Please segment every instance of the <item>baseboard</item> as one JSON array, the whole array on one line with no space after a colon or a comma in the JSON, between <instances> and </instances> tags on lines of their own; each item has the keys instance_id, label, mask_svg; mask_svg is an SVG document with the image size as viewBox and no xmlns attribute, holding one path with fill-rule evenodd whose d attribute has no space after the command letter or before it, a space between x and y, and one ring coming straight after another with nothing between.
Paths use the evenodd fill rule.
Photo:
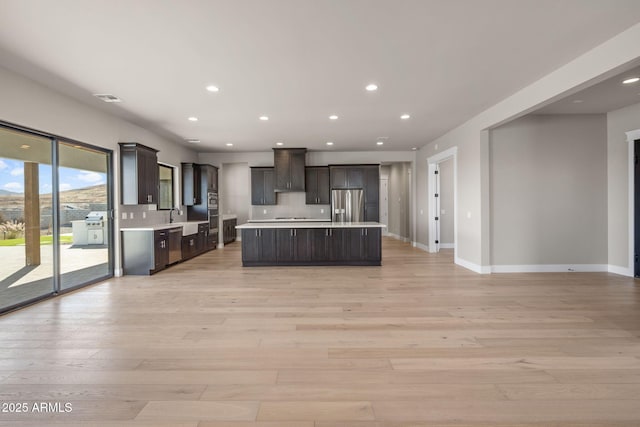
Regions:
<instances>
[{"instance_id":1,"label":"baseboard","mask_svg":"<svg viewBox=\"0 0 640 427\"><path fill-rule=\"evenodd\" d=\"M624 276L630 277L634 277L634 273L632 268L623 267L612 265L608 265L608 272L621 275Z\"/></svg>"},{"instance_id":2,"label":"baseboard","mask_svg":"<svg viewBox=\"0 0 640 427\"><path fill-rule=\"evenodd\" d=\"M487 274L491 273L491 267L489 266L483 266L475 264L461 258L457 257L456 257L454 263L455 261L455 264L459 265L472 271L481 274Z\"/></svg>"},{"instance_id":3,"label":"baseboard","mask_svg":"<svg viewBox=\"0 0 640 427\"><path fill-rule=\"evenodd\" d=\"M491 266L491 272L496 273L515 273L550 272L609 272L609 266L602 264L547 264L545 265L495 265Z\"/></svg>"},{"instance_id":4,"label":"baseboard","mask_svg":"<svg viewBox=\"0 0 640 427\"><path fill-rule=\"evenodd\" d=\"M428 246L418 242L413 241L415 242L412 242L412 246L422 250L426 252L429 252L429 248Z\"/></svg>"},{"instance_id":5,"label":"baseboard","mask_svg":"<svg viewBox=\"0 0 640 427\"><path fill-rule=\"evenodd\" d=\"M394 238L394 239L402 241L406 243L406 242L410 242L410 239L405 237L403 237L393 233L387 233L386 236Z\"/></svg>"},{"instance_id":6,"label":"baseboard","mask_svg":"<svg viewBox=\"0 0 640 427\"><path fill-rule=\"evenodd\" d=\"M453 249L455 248L455 244L453 243L440 243L440 248L445 249Z\"/></svg>"}]
</instances>

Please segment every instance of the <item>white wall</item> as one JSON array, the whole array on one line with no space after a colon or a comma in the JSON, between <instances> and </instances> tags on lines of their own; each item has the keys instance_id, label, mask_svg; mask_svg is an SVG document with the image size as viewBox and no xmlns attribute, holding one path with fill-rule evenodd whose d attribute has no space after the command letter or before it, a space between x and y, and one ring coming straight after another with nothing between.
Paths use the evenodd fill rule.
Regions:
<instances>
[{"instance_id":1,"label":"white wall","mask_svg":"<svg viewBox=\"0 0 640 427\"><path fill-rule=\"evenodd\" d=\"M452 147L458 147L457 182L458 187L457 203L458 245L456 262L477 272L490 272L490 223L488 178L489 170L487 129L498 126L598 82L602 81L636 65L640 62L640 23L623 32L477 115L468 121L433 141L429 141L418 151L416 163L417 195L416 207L417 217L417 243L427 246L429 240L427 215L429 199L427 192L427 158Z\"/></svg>"},{"instance_id":2,"label":"white wall","mask_svg":"<svg viewBox=\"0 0 640 427\"><path fill-rule=\"evenodd\" d=\"M629 243L628 186L628 144L625 132L640 129L640 103L607 113L607 153L608 197L607 201L608 209L608 263L613 266L622 267L632 269L633 265L629 265Z\"/></svg>"},{"instance_id":3,"label":"white wall","mask_svg":"<svg viewBox=\"0 0 640 427\"><path fill-rule=\"evenodd\" d=\"M226 214L233 214L237 215L237 224L246 223L250 215L250 173L247 163L224 163L219 170L219 211L221 215Z\"/></svg>"},{"instance_id":4,"label":"white wall","mask_svg":"<svg viewBox=\"0 0 640 427\"><path fill-rule=\"evenodd\" d=\"M0 66L0 86L3 100L0 104L0 120L14 124L80 141L88 144L114 150L114 173L116 218L120 218L119 193L119 167L118 142L129 141L138 142L159 150L158 161L178 167L181 162L194 162L197 158L196 153L145 129L86 105L6 69ZM115 241L115 262L116 274L121 270L119 234L119 224L116 220ZM165 214L159 212L152 215L157 221L164 220ZM137 211L135 206L131 211Z\"/></svg>"},{"instance_id":5,"label":"white wall","mask_svg":"<svg viewBox=\"0 0 640 427\"><path fill-rule=\"evenodd\" d=\"M517 265L537 266L554 264L607 265L607 200L606 115L540 115L526 116L491 131L490 151L491 237L491 261L494 266Z\"/></svg>"}]
</instances>

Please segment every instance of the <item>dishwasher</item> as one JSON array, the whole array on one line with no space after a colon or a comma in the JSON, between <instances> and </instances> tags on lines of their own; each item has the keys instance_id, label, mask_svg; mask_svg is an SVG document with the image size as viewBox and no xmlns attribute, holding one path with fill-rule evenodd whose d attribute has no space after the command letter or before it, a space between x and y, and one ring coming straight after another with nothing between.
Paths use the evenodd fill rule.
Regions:
<instances>
[{"instance_id":1,"label":"dishwasher","mask_svg":"<svg viewBox=\"0 0 640 427\"><path fill-rule=\"evenodd\" d=\"M173 228L169 230L169 258L168 263L171 264L178 262L182 260L182 250L181 246L182 234L182 227L178 228Z\"/></svg>"}]
</instances>

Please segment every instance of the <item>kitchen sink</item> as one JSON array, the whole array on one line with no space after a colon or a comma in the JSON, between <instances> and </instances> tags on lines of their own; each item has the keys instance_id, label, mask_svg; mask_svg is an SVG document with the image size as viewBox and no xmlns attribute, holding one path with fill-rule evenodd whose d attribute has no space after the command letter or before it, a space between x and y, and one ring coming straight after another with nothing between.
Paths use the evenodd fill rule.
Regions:
<instances>
[{"instance_id":1,"label":"kitchen sink","mask_svg":"<svg viewBox=\"0 0 640 427\"><path fill-rule=\"evenodd\" d=\"M170 225L175 226L182 226L183 230L182 235L184 236L188 235L197 234L198 232L198 228L199 222L175 222Z\"/></svg>"}]
</instances>

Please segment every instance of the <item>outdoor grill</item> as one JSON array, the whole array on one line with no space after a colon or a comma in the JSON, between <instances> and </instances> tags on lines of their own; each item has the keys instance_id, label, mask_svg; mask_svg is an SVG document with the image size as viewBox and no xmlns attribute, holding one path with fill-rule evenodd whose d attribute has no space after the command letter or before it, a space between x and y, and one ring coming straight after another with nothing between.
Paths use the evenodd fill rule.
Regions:
<instances>
[{"instance_id":1,"label":"outdoor grill","mask_svg":"<svg viewBox=\"0 0 640 427\"><path fill-rule=\"evenodd\" d=\"M90 212L85 218L85 222L87 230L87 244L104 244L104 213L100 212Z\"/></svg>"}]
</instances>

